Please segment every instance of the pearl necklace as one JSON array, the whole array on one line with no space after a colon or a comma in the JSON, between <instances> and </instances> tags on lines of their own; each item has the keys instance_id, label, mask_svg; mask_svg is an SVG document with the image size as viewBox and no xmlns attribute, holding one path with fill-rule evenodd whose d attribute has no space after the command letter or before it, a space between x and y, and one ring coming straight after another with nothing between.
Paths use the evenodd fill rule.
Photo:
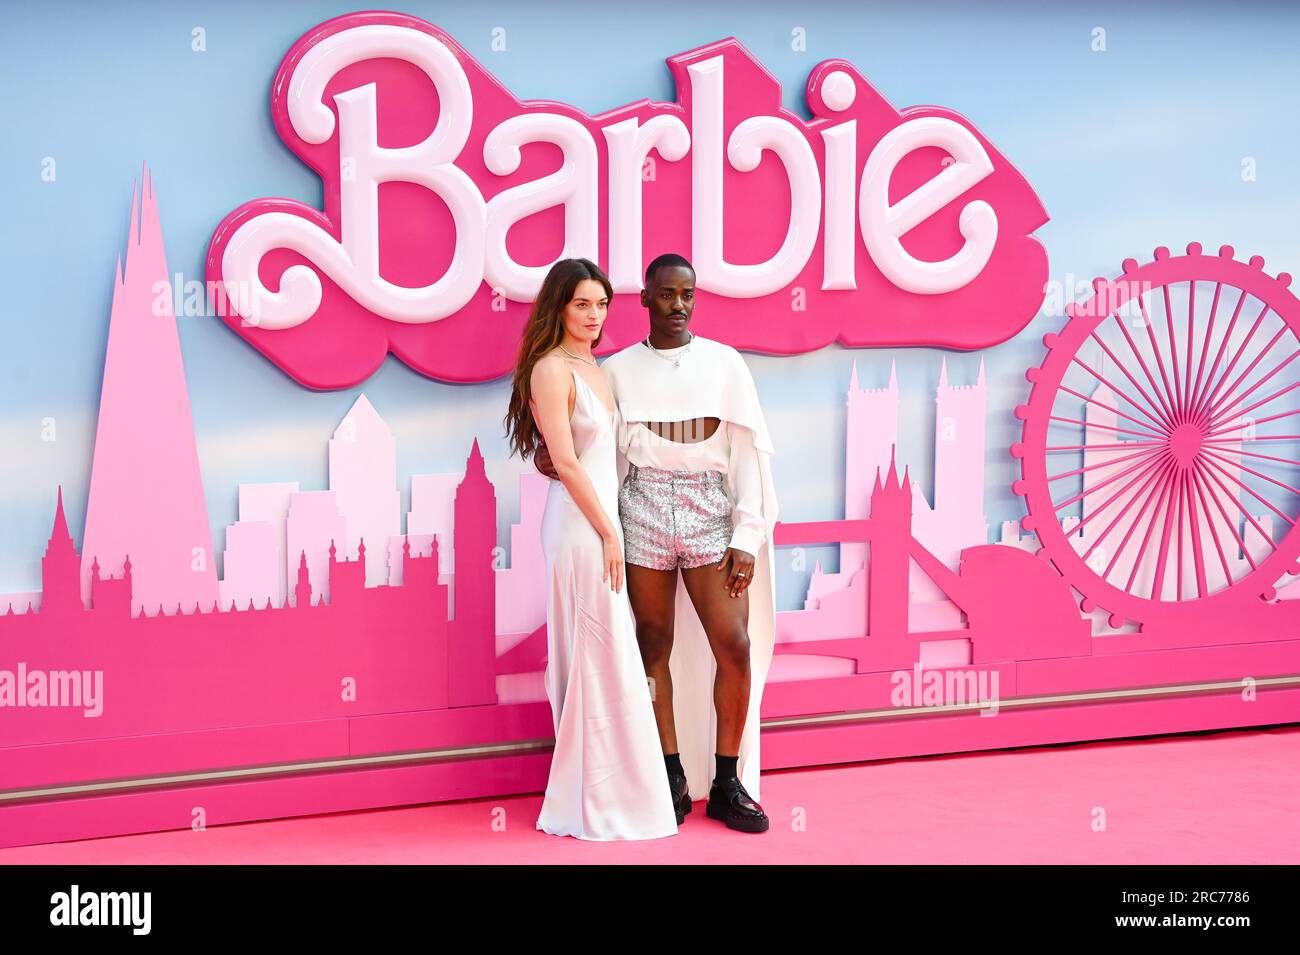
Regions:
<instances>
[{"instance_id":1,"label":"pearl necklace","mask_svg":"<svg viewBox=\"0 0 1300 955\"><path fill-rule=\"evenodd\" d=\"M677 346L683 349L678 355L672 356L661 354L660 350L650 345L648 337L643 342L656 356L663 360L672 362L674 367L679 367L681 358L688 353L694 338L693 332L685 346Z\"/></svg>"}]
</instances>

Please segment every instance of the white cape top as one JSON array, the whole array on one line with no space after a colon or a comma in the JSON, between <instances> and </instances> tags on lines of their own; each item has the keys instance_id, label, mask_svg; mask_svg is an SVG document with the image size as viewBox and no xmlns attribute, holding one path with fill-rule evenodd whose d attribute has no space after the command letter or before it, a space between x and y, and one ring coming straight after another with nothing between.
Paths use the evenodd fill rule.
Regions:
<instances>
[{"instance_id":1,"label":"white cape top","mask_svg":"<svg viewBox=\"0 0 1300 955\"><path fill-rule=\"evenodd\" d=\"M759 724L761 699L773 652L775 629L775 568L771 546L778 508L769 464L774 451L750 372L741 354L729 345L696 336L677 367L639 342L607 358L601 365L618 406L620 487L628 472L626 422L646 421L677 422L712 416L749 429L761 479L765 539L755 559L755 577L748 590L751 681L749 705L739 750L738 776L751 797L760 802ZM675 604L675 633L669 667L673 683L674 717L681 761L686 772L691 800L706 799L714 774L717 719L712 697L716 664L702 626L679 573Z\"/></svg>"}]
</instances>

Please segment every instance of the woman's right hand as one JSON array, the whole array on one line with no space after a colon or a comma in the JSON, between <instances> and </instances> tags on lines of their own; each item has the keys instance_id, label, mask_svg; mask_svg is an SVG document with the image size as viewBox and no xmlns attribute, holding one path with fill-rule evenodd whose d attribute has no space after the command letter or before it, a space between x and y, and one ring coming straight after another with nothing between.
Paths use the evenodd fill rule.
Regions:
<instances>
[{"instance_id":1,"label":"woman's right hand","mask_svg":"<svg viewBox=\"0 0 1300 955\"><path fill-rule=\"evenodd\" d=\"M624 577L624 559L621 546L616 534L612 534L604 538L604 562L603 566L604 570L602 580L610 583L612 590L618 593L622 589Z\"/></svg>"}]
</instances>

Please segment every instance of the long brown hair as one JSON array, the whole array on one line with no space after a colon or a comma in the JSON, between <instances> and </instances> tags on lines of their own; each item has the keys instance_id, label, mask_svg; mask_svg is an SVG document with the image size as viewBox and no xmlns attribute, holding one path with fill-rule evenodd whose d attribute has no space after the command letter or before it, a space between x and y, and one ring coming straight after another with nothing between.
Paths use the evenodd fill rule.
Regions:
<instances>
[{"instance_id":1,"label":"long brown hair","mask_svg":"<svg viewBox=\"0 0 1300 955\"><path fill-rule=\"evenodd\" d=\"M527 461L542 442L530 405L532 370L539 359L562 342L565 334L563 311L572 298L579 283L585 280L595 280L603 286L607 298L612 300L613 290L608 276L593 262L582 257L558 260L550 269L539 291L522 334L513 380L512 394L504 423L512 453L517 453ZM598 345L603 335L603 329L593 342L593 348Z\"/></svg>"}]
</instances>

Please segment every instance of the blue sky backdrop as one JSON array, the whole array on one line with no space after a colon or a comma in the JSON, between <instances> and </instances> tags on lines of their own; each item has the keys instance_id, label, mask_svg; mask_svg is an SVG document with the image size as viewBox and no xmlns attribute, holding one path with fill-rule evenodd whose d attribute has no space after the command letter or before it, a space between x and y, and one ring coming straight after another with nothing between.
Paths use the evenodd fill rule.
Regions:
<instances>
[{"instance_id":1,"label":"blue sky backdrop","mask_svg":"<svg viewBox=\"0 0 1300 955\"><path fill-rule=\"evenodd\" d=\"M475 4L413 2L394 7L444 27L519 97L559 99L595 114L639 98L675 99L664 58L730 35L738 36L783 84L786 106L807 117L801 91L813 65L832 56L852 60L894 105L943 104L969 117L1028 178L1052 218L1037 234L1048 248L1052 278L1063 283L1116 274L1125 256L1147 260L1156 245L1235 245L1239 256L1262 254L1269 272L1300 270L1300 190L1297 186L1300 9L1286 4L1132 3L994 3L661 2L636 5L486 0ZM132 183L146 159L152 167L171 271L199 280L212 229L225 214L252 197L284 196L321 206L321 183L276 137L269 114L269 86L284 52L309 27L365 4L229 1L220 3L53 3L6 9L0 52L6 94L5 147L0 153L0 275L5 293L0 371L0 593L36 588L57 485L62 482L74 538L83 523L115 260L125 247ZM411 474L460 469L473 436L480 436L500 500L502 542L517 511L518 460L507 461L500 425L508 384L448 385L427 380L392 358L361 388L327 394L302 389L212 317L181 317L180 331L215 547L220 552L240 481L298 480L306 490L327 486L326 439L362 389L396 432L404 508ZM883 386L895 358L903 394L902 459L930 493L933 456L933 391L945 353L953 384L973 383L980 355L924 349L831 349L793 358L748 357L770 420L782 519L807 520L842 516L844 393L854 357L863 386ZM1006 450L1020 432L1011 410L1028 395L1023 370L1041 361L1041 335L1063 321L1044 311L1017 339L985 351L989 389L986 510L992 524L1024 514L1009 487L1018 470ZM782 580L782 607L797 599L799 580ZM206 31L206 52L190 49L195 27ZM40 440L46 418L57 422L57 441ZM55 182L41 180L46 157L58 163ZM495 28L506 30L506 51L490 49ZM791 48L795 28L806 31L806 52ZM1092 49L1098 27L1105 29L1105 52ZM1246 159L1254 160L1255 180L1242 180Z\"/></svg>"}]
</instances>

